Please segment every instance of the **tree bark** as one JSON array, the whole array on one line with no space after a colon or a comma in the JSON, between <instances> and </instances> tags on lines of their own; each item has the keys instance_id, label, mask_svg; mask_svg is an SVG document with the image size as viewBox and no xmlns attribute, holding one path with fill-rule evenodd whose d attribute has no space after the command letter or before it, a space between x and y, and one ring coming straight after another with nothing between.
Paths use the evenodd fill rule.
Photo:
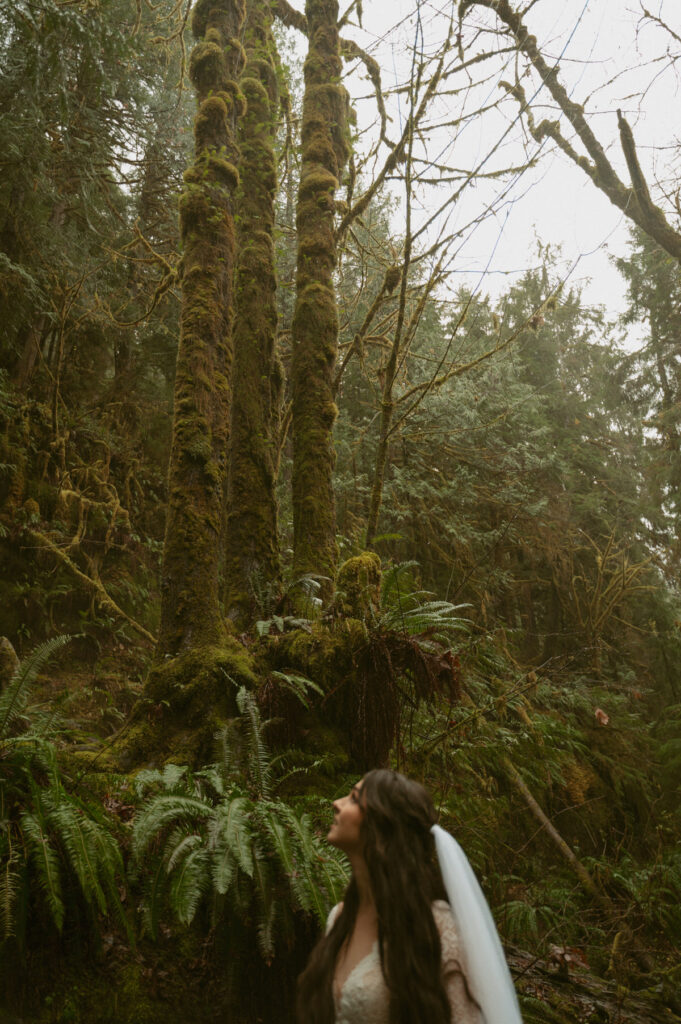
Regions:
<instances>
[{"instance_id":1,"label":"tree bark","mask_svg":"<svg viewBox=\"0 0 681 1024\"><path fill-rule=\"evenodd\" d=\"M274 246L274 206L277 180L274 150L278 101L277 73L273 57L272 12L268 0L247 0L247 23L245 41L247 63L240 80L247 101L247 111L239 126L241 186L237 195L238 239L231 422L226 569L228 614L245 627L270 596L270 600L281 589L276 496L277 429L281 400L283 370L276 352L277 309Z\"/></svg>"},{"instance_id":2,"label":"tree bark","mask_svg":"<svg viewBox=\"0 0 681 1024\"><path fill-rule=\"evenodd\" d=\"M220 642L225 634L219 601L218 569L224 543L225 498L230 405L231 327L235 249L233 199L238 183L234 133L237 115L243 113L243 97L235 81L243 65L243 50L239 41L244 15L243 0L199 0L193 14L192 29L197 42L190 60L190 75L197 94L198 111L195 120L195 159L185 174L185 185L180 202L180 220L183 249L181 328L175 383L173 433L169 470L169 492L161 587L161 618L157 658Z\"/></svg>"},{"instance_id":3,"label":"tree bark","mask_svg":"<svg viewBox=\"0 0 681 1024\"><path fill-rule=\"evenodd\" d=\"M347 96L340 82L341 66L337 0L306 0L309 47L304 69L305 87L302 120L302 161L297 210L298 247L295 308L292 326L292 381L294 568L297 574L312 573L332 578L336 566L335 513L332 474L335 459L332 431L337 412L334 400L334 370L338 341L338 322L333 273L336 263L336 243L334 229L335 195L347 156L346 122Z\"/></svg>"}]
</instances>

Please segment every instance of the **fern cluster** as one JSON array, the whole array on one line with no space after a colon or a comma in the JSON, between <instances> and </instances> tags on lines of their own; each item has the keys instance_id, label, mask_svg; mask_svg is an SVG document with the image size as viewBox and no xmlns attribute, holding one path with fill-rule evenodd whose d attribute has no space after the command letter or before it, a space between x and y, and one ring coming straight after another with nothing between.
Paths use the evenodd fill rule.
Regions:
<instances>
[{"instance_id":1,"label":"fern cluster","mask_svg":"<svg viewBox=\"0 0 681 1024\"><path fill-rule=\"evenodd\" d=\"M203 906L214 924L233 913L256 920L259 947L266 960L273 956L277 933L289 930L294 909L315 914L323 922L331 905L337 901L347 882L346 866L340 854L320 842L306 813L299 816L290 805L272 795L274 764L262 739L263 725L253 695L241 687L236 698L242 716L221 735L221 757L219 763L192 774L186 767L169 764L162 770L143 770L134 780L139 796L152 791L134 819L132 838L134 858L148 879L143 908L146 929L155 937L162 914L169 910L181 924L190 924Z\"/></svg>"},{"instance_id":2,"label":"fern cluster","mask_svg":"<svg viewBox=\"0 0 681 1024\"><path fill-rule=\"evenodd\" d=\"M0 946L12 938L23 941L29 907L39 897L57 929L61 931L72 898L81 899L93 916L113 911L128 931L128 925L118 890L123 871L122 856L118 845L101 814L65 788L56 758L54 718L29 706L31 686L47 658L69 640L62 636L44 643L19 665L0 700Z\"/></svg>"}]
</instances>

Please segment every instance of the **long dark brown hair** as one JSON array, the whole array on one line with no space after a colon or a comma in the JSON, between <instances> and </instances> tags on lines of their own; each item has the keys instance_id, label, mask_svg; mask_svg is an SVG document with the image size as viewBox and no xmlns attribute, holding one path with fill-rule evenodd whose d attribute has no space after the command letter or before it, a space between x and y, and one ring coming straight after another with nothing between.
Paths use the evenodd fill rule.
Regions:
<instances>
[{"instance_id":1,"label":"long dark brown hair","mask_svg":"<svg viewBox=\"0 0 681 1024\"><path fill-rule=\"evenodd\" d=\"M433 837L430 830L436 819L431 799L421 784L392 771L375 769L364 776L360 799L364 810L360 833L378 920L378 938L381 966L389 995L389 1024L413 1024L417 1020L432 1024L450 1024L451 1012L441 976L441 945L432 910L432 900L445 896L435 858ZM345 895L343 906L328 934L318 942L298 983L297 1011L299 1024L334 1024L335 1014L332 987L338 953L353 932L359 904L358 888L353 876Z\"/></svg>"}]
</instances>

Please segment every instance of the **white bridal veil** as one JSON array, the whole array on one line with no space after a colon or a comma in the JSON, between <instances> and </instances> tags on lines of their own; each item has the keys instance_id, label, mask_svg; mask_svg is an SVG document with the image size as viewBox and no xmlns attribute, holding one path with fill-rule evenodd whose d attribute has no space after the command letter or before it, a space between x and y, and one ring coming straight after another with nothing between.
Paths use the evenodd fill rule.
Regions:
<instances>
[{"instance_id":1,"label":"white bridal veil","mask_svg":"<svg viewBox=\"0 0 681 1024\"><path fill-rule=\"evenodd\" d=\"M441 873L452 911L456 921L459 938L466 962L466 971L470 989L482 1011L485 1024L523 1024L516 994L493 918L476 877L459 843L437 824L431 830L434 836Z\"/></svg>"}]
</instances>

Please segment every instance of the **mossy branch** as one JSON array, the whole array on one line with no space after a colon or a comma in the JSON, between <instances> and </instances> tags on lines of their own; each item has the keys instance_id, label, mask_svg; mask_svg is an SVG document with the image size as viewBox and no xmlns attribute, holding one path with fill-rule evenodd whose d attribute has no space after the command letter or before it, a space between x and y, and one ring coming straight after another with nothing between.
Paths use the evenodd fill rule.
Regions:
<instances>
[{"instance_id":1,"label":"mossy branch","mask_svg":"<svg viewBox=\"0 0 681 1024\"><path fill-rule=\"evenodd\" d=\"M386 297L393 292L401 276L400 268L396 266L390 266L386 271L381 287L369 309L359 330L355 335L352 342L349 346L336 373L334 381L334 395L338 390L342 377L350 359L356 353L361 359L363 355L363 345L368 333L369 329Z\"/></svg>"},{"instance_id":2,"label":"mossy branch","mask_svg":"<svg viewBox=\"0 0 681 1024\"><path fill-rule=\"evenodd\" d=\"M27 533L35 543L49 551L95 596L101 607L127 622L137 633L152 644L156 645L156 638L140 624L116 604L106 591L101 581L97 575L89 576L81 570L69 556L53 540L43 533L31 528L27 528Z\"/></svg>"},{"instance_id":3,"label":"mossy branch","mask_svg":"<svg viewBox=\"0 0 681 1024\"><path fill-rule=\"evenodd\" d=\"M305 15L295 9L285 0L276 0L274 9L277 17L287 27L296 29L307 36L308 28L307 19Z\"/></svg>"}]
</instances>

